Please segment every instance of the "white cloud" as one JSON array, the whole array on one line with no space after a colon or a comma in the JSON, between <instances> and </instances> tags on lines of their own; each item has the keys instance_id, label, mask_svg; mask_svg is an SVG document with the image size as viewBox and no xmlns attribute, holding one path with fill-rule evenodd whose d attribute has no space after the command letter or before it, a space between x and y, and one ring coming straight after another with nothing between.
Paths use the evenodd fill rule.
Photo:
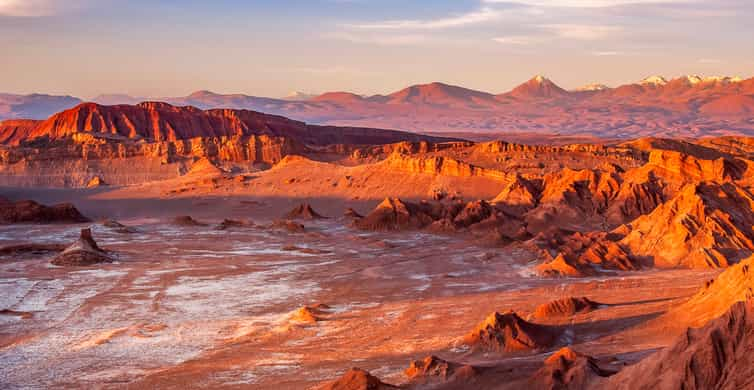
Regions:
<instances>
[{"instance_id":1,"label":"white cloud","mask_svg":"<svg viewBox=\"0 0 754 390\"><path fill-rule=\"evenodd\" d=\"M503 44L521 46L535 44L543 41L543 38L539 37L528 36L522 35L517 36L506 36L493 38L493 41Z\"/></svg>"},{"instance_id":2,"label":"white cloud","mask_svg":"<svg viewBox=\"0 0 754 390\"><path fill-rule=\"evenodd\" d=\"M418 19L410 20L389 20L371 23L355 24L350 24L345 27L356 29L387 30L407 30L440 29L465 26L470 25L484 23L496 20L502 16L502 11L487 7L482 8L463 14L434 19L430 19L422 20Z\"/></svg>"},{"instance_id":3,"label":"white cloud","mask_svg":"<svg viewBox=\"0 0 754 390\"><path fill-rule=\"evenodd\" d=\"M0 16L23 17L33 17L50 16L75 9L94 4L94 0L0 0ZM106 0L98 0L102 2Z\"/></svg>"},{"instance_id":4,"label":"white cloud","mask_svg":"<svg viewBox=\"0 0 754 390\"><path fill-rule=\"evenodd\" d=\"M56 2L52 0L0 0L0 15L11 16L23 16L27 17L36 16L46 16L54 13L56 9Z\"/></svg>"},{"instance_id":5,"label":"white cloud","mask_svg":"<svg viewBox=\"0 0 754 390\"><path fill-rule=\"evenodd\" d=\"M500 3L516 3L539 7L570 8L602 8L627 5L642 4L682 3L687 3L694 0L482 0L483 3L491 4Z\"/></svg>"},{"instance_id":6,"label":"white cloud","mask_svg":"<svg viewBox=\"0 0 754 390\"><path fill-rule=\"evenodd\" d=\"M591 53L594 56L602 57L619 56L623 56L628 55L628 53L621 51L596 51Z\"/></svg>"},{"instance_id":7,"label":"white cloud","mask_svg":"<svg viewBox=\"0 0 754 390\"><path fill-rule=\"evenodd\" d=\"M622 30L622 28L617 26L598 25L576 24L553 24L541 26L542 27L552 31L562 38L578 40L599 40Z\"/></svg>"},{"instance_id":8,"label":"white cloud","mask_svg":"<svg viewBox=\"0 0 754 390\"><path fill-rule=\"evenodd\" d=\"M723 61L719 59L709 58L702 58L697 61L697 62L701 64L719 64L723 63Z\"/></svg>"},{"instance_id":9,"label":"white cloud","mask_svg":"<svg viewBox=\"0 0 754 390\"><path fill-rule=\"evenodd\" d=\"M349 32L333 32L322 35L326 38L341 40L354 43L373 44L384 46L401 46L414 45L426 42L428 37L420 34L367 34L361 33L357 34Z\"/></svg>"}]
</instances>

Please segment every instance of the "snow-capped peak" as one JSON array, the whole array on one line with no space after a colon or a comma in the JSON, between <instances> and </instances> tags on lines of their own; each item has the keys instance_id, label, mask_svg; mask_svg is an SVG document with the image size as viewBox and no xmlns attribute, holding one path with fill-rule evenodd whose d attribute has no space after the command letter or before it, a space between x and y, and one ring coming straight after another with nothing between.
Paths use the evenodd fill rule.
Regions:
<instances>
[{"instance_id":1,"label":"snow-capped peak","mask_svg":"<svg viewBox=\"0 0 754 390\"><path fill-rule=\"evenodd\" d=\"M609 87L603 84L597 83L593 83L577 88L577 91L600 91L604 90L609 89Z\"/></svg>"},{"instance_id":2,"label":"snow-capped peak","mask_svg":"<svg viewBox=\"0 0 754 390\"><path fill-rule=\"evenodd\" d=\"M644 79L640 82L640 84L645 85L652 85L661 86L667 84L667 80L664 77L655 75L656 76L651 76Z\"/></svg>"}]
</instances>

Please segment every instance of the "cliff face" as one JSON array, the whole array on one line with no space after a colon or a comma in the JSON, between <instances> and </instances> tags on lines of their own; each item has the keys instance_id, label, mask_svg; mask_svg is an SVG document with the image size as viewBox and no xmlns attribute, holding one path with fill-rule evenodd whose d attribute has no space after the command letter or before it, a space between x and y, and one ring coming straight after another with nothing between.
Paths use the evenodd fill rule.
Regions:
<instances>
[{"instance_id":1,"label":"cliff face","mask_svg":"<svg viewBox=\"0 0 754 390\"><path fill-rule=\"evenodd\" d=\"M86 160L111 160L138 157L158 158L168 162L181 158L198 157L205 157L221 161L261 163L274 164L287 155L307 152L306 147L287 138L259 135L201 138L147 143L119 142L78 133L69 140L34 146L0 149L0 164L14 164L20 162L79 159Z\"/></svg>"},{"instance_id":2,"label":"cliff face","mask_svg":"<svg viewBox=\"0 0 754 390\"><path fill-rule=\"evenodd\" d=\"M283 117L245 110L217 109L204 111L191 106L177 107L166 103L147 102L134 105L103 106L93 103L86 103L56 114L35 126L21 137L9 129L0 134L0 139L13 144L40 138L59 139L70 137L79 133L95 133L123 139L144 139L157 142L182 140L201 137L228 137L254 135L264 135L290 138L304 144L317 145L346 144L382 144L406 141L441 141L447 139L389 130L311 125Z\"/></svg>"},{"instance_id":3,"label":"cliff face","mask_svg":"<svg viewBox=\"0 0 754 390\"><path fill-rule=\"evenodd\" d=\"M486 169L462 162L451 158L443 157L416 157L397 154L393 154L381 163L390 169L405 172L457 177L482 177L494 179L506 182L512 180L510 176L502 172L490 169Z\"/></svg>"},{"instance_id":4,"label":"cliff face","mask_svg":"<svg viewBox=\"0 0 754 390\"><path fill-rule=\"evenodd\" d=\"M8 120L0 122L0 144L18 144L19 142L28 138L32 130L41 123L41 121L20 119L18 120Z\"/></svg>"}]
</instances>

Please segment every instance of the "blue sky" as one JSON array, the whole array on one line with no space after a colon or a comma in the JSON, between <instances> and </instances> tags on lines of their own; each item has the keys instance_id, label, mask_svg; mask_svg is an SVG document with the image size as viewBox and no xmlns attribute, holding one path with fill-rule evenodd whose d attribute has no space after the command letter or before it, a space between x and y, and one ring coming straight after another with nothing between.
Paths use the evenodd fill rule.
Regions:
<instances>
[{"instance_id":1,"label":"blue sky","mask_svg":"<svg viewBox=\"0 0 754 390\"><path fill-rule=\"evenodd\" d=\"M686 74L754 76L754 52L750 38L754 37L754 1L637 0L435 0L277 0L273 1L207 0L0 0L0 49L3 53L0 91L20 93L39 92L71 94L87 98L102 93L126 93L139 96L177 96L201 89L267 96L282 96L293 90L316 93L334 90L348 90L364 94L387 93L411 84L441 81L497 93L508 89L536 74L543 74L569 89L595 81L615 85L658 74L671 77Z\"/></svg>"}]
</instances>

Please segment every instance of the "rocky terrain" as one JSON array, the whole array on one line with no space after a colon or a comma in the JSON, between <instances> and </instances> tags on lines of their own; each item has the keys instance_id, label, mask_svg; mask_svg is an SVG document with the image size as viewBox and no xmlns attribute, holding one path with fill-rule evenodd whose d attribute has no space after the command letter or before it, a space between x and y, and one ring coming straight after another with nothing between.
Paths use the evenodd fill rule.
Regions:
<instances>
[{"instance_id":1,"label":"rocky terrain","mask_svg":"<svg viewBox=\"0 0 754 390\"><path fill-rule=\"evenodd\" d=\"M431 389L749 388L754 228L754 139L740 136L687 139L654 137L584 143L531 144L501 140L474 141L376 129L312 125L282 117L235 109L202 109L158 103L110 106L85 103L42 120L6 122L0 133L0 376L8 387L185 388L186 384L210 388ZM473 95L473 109L505 99L572 99L574 95L541 78L502 96ZM716 91L747 87L747 81L692 82ZM673 81L652 87L661 101L672 90L686 97L682 83ZM393 98L408 104L428 104L418 89ZM451 88L443 98L451 106L464 91ZM617 89L593 92L625 96L635 92Z\"/></svg>"}]
</instances>

